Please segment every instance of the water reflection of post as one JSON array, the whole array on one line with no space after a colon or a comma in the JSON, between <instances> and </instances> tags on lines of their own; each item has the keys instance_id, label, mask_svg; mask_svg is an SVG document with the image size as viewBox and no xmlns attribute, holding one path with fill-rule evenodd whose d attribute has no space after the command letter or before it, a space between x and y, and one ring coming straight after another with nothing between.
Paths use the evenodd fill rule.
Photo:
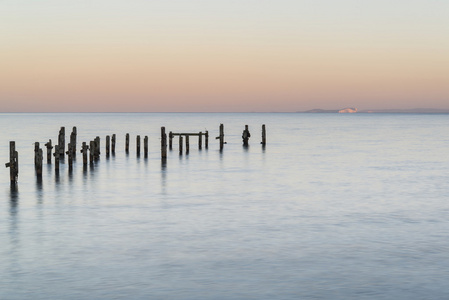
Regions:
<instances>
[{"instance_id":1,"label":"water reflection of post","mask_svg":"<svg viewBox=\"0 0 449 300\"><path fill-rule=\"evenodd\" d=\"M161 162L161 185L162 193L165 194L166 194L166 184L167 166L167 161L166 159L162 159Z\"/></svg>"},{"instance_id":2,"label":"water reflection of post","mask_svg":"<svg viewBox=\"0 0 449 300\"><path fill-rule=\"evenodd\" d=\"M42 177L37 177L36 180L36 196L38 204L42 204L43 202L43 188Z\"/></svg>"},{"instance_id":3,"label":"water reflection of post","mask_svg":"<svg viewBox=\"0 0 449 300\"><path fill-rule=\"evenodd\" d=\"M16 216L18 209L19 195L18 186L16 185L11 185L10 188L10 213L11 217Z\"/></svg>"}]
</instances>

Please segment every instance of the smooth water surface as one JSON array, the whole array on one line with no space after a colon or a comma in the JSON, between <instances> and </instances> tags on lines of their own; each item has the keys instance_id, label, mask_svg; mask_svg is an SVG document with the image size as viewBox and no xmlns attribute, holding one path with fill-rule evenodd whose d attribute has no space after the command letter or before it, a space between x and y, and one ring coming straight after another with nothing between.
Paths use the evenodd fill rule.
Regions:
<instances>
[{"instance_id":1,"label":"smooth water surface","mask_svg":"<svg viewBox=\"0 0 449 300\"><path fill-rule=\"evenodd\" d=\"M0 299L449 299L449 115L401 114L304 114L138 113L134 114L0 114L0 158L3 163L9 161L9 140L15 140L19 154L19 181L16 189L10 188L8 168L0 172ZM78 151L82 142L101 136L102 156L94 165L83 168L82 155L78 153L72 174L68 170L66 157L57 176L52 165L44 164L42 180L37 179L34 172L34 142L39 141L42 145L50 139L56 144L60 126L65 126L67 142L73 125L78 127ZM160 126L174 132L210 131L209 149L198 150L197 137L190 137L190 154L179 156L177 138L165 164L160 158ZM135 152L136 134L143 136L148 135L150 152L147 158ZM104 156L105 135L117 134L116 156ZM219 151L217 136L220 122L224 124L227 143L223 152ZM250 147L242 148L241 133L247 123L251 132ZM267 126L267 144L264 149L260 144L262 123ZM131 134L129 155L124 152L125 133Z\"/></svg>"}]
</instances>

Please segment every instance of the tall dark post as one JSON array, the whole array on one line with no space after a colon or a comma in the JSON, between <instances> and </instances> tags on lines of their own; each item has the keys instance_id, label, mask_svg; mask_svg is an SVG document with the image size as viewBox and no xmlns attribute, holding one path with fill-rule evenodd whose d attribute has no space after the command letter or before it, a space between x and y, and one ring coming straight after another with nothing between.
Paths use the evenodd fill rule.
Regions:
<instances>
[{"instance_id":1,"label":"tall dark post","mask_svg":"<svg viewBox=\"0 0 449 300\"><path fill-rule=\"evenodd\" d=\"M125 147L125 152L128 153L129 153L129 133L126 134Z\"/></svg>"},{"instance_id":2,"label":"tall dark post","mask_svg":"<svg viewBox=\"0 0 449 300\"><path fill-rule=\"evenodd\" d=\"M68 167L69 172L71 172L73 168L73 154L72 150L73 146L70 142L68 145L68 151L66 151L66 153L68 156L68 161L69 169Z\"/></svg>"},{"instance_id":3,"label":"tall dark post","mask_svg":"<svg viewBox=\"0 0 449 300\"><path fill-rule=\"evenodd\" d=\"M64 156L65 152L65 127L61 127L61 129L60 129L58 138L59 154L60 156Z\"/></svg>"},{"instance_id":4,"label":"tall dark post","mask_svg":"<svg viewBox=\"0 0 449 300\"><path fill-rule=\"evenodd\" d=\"M190 146L189 139L189 135L187 135L185 136L186 144L186 154L189 154Z\"/></svg>"},{"instance_id":5,"label":"tall dark post","mask_svg":"<svg viewBox=\"0 0 449 300\"><path fill-rule=\"evenodd\" d=\"M106 156L109 156L110 154L110 137L108 134L106 137Z\"/></svg>"},{"instance_id":6,"label":"tall dark post","mask_svg":"<svg viewBox=\"0 0 449 300\"><path fill-rule=\"evenodd\" d=\"M219 136L215 138L218 139L219 139L220 145L220 151L224 150L223 149L224 143L224 128L223 124L220 124L219 131Z\"/></svg>"},{"instance_id":7,"label":"tall dark post","mask_svg":"<svg viewBox=\"0 0 449 300\"><path fill-rule=\"evenodd\" d=\"M166 142L167 136L165 132L165 127L161 127L161 157L162 159L166 159L167 155L167 140Z\"/></svg>"},{"instance_id":8,"label":"tall dark post","mask_svg":"<svg viewBox=\"0 0 449 300\"><path fill-rule=\"evenodd\" d=\"M89 160L90 164L93 164L94 159L95 147L95 143L94 141L90 141L89 150Z\"/></svg>"},{"instance_id":9,"label":"tall dark post","mask_svg":"<svg viewBox=\"0 0 449 300\"><path fill-rule=\"evenodd\" d=\"M55 148L54 158L55 156L55 172L59 172L59 166L60 156L60 152L59 145L55 145L54 150Z\"/></svg>"},{"instance_id":10,"label":"tall dark post","mask_svg":"<svg viewBox=\"0 0 449 300\"><path fill-rule=\"evenodd\" d=\"M169 133L169 150L172 150L172 146L173 134L171 130Z\"/></svg>"},{"instance_id":11,"label":"tall dark post","mask_svg":"<svg viewBox=\"0 0 449 300\"><path fill-rule=\"evenodd\" d=\"M115 154L116 136L116 134L113 134L112 137L111 145L112 147L111 151L112 149L112 154Z\"/></svg>"},{"instance_id":12,"label":"tall dark post","mask_svg":"<svg viewBox=\"0 0 449 300\"><path fill-rule=\"evenodd\" d=\"M76 150L77 132L77 128L75 127L73 127L70 137L70 145L69 151L71 151L73 156L77 155L76 154Z\"/></svg>"},{"instance_id":13,"label":"tall dark post","mask_svg":"<svg viewBox=\"0 0 449 300\"><path fill-rule=\"evenodd\" d=\"M87 165L88 160L87 157L89 147L86 144L86 142L83 142L82 145L81 153L83 154L83 165Z\"/></svg>"},{"instance_id":14,"label":"tall dark post","mask_svg":"<svg viewBox=\"0 0 449 300\"><path fill-rule=\"evenodd\" d=\"M245 128L242 134L243 144L244 146L248 146L248 141L251 135L250 134L248 127L248 125L245 125Z\"/></svg>"},{"instance_id":15,"label":"tall dark post","mask_svg":"<svg viewBox=\"0 0 449 300\"><path fill-rule=\"evenodd\" d=\"M198 149L200 149L201 151L202 147L202 137L203 133L201 132L199 132L198 145Z\"/></svg>"},{"instance_id":16,"label":"tall dark post","mask_svg":"<svg viewBox=\"0 0 449 300\"><path fill-rule=\"evenodd\" d=\"M94 141L95 142L95 146L94 159L97 160L100 158L100 153L101 155L100 148L100 138L101 137L97 136Z\"/></svg>"},{"instance_id":17,"label":"tall dark post","mask_svg":"<svg viewBox=\"0 0 449 300\"><path fill-rule=\"evenodd\" d=\"M39 177L43 176L42 175L42 162L43 160L42 149L40 149L40 144L39 142L35 142L35 147L34 151L35 153L35 157L34 162L35 160L35 165L36 175Z\"/></svg>"},{"instance_id":18,"label":"tall dark post","mask_svg":"<svg viewBox=\"0 0 449 300\"><path fill-rule=\"evenodd\" d=\"M147 157L148 155L148 136L145 136L144 139L144 156Z\"/></svg>"},{"instance_id":19,"label":"tall dark post","mask_svg":"<svg viewBox=\"0 0 449 300\"><path fill-rule=\"evenodd\" d=\"M18 153L15 149L15 141L10 141L10 161L7 163L5 163L5 167L10 168L10 182L11 186L15 186L16 182L17 183L19 167L18 164Z\"/></svg>"},{"instance_id":20,"label":"tall dark post","mask_svg":"<svg viewBox=\"0 0 449 300\"><path fill-rule=\"evenodd\" d=\"M51 157L52 153L51 153L53 148L51 138L45 145L47 149L47 163L50 164L51 164Z\"/></svg>"},{"instance_id":21,"label":"tall dark post","mask_svg":"<svg viewBox=\"0 0 449 300\"><path fill-rule=\"evenodd\" d=\"M137 135L136 140L136 150L137 156L140 156L140 135Z\"/></svg>"},{"instance_id":22,"label":"tall dark post","mask_svg":"<svg viewBox=\"0 0 449 300\"><path fill-rule=\"evenodd\" d=\"M266 144L266 128L264 123L262 126L262 141L261 143L264 147Z\"/></svg>"},{"instance_id":23,"label":"tall dark post","mask_svg":"<svg viewBox=\"0 0 449 300\"><path fill-rule=\"evenodd\" d=\"M208 131L206 131L205 134L205 148L208 149L209 135Z\"/></svg>"},{"instance_id":24,"label":"tall dark post","mask_svg":"<svg viewBox=\"0 0 449 300\"><path fill-rule=\"evenodd\" d=\"M179 155L182 155L183 149L183 139L182 135L179 135Z\"/></svg>"}]
</instances>

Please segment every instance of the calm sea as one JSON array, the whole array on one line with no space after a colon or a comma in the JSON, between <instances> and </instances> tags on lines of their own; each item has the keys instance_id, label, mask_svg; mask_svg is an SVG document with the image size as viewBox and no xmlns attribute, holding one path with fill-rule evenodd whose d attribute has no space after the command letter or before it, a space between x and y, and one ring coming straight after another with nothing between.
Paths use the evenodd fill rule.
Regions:
<instances>
[{"instance_id":1,"label":"calm sea","mask_svg":"<svg viewBox=\"0 0 449 300\"><path fill-rule=\"evenodd\" d=\"M17 191L10 189L8 168L0 172L0 299L354 299L449 299L449 114L381 114L209 113L122 113L118 114L0 114L0 159L3 164L9 161L9 140L15 140L19 154L20 171ZM82 142L101 136L102 155L98 162L84 170L79 152L72 173L68 173L67 158L61 165L59 176L54 173L54 165L44 164L42 180L37 180L34 171L34 142L39 141L42 145L50 139L56 144L60 126L66 126L66 141L74 125L78 128L78 151ZM190 138L190 154L179 156L177 138L165 164L160 159L160 126L174 132L210 131L209 149L198 150L197 137ZM135 146L137 134L149 137L149 158L136 155ZM117 134L116 156L104 156L105 135ZM224 124L226 145L220 153L217 137L220 123ZM249 148L242 148L241 134L247 124L251 133ZM267 127L267 144L264 149L260 144L262 123ZM131 136L129 155L124 152L125 133Z\"/></svg>"}]
</instances>

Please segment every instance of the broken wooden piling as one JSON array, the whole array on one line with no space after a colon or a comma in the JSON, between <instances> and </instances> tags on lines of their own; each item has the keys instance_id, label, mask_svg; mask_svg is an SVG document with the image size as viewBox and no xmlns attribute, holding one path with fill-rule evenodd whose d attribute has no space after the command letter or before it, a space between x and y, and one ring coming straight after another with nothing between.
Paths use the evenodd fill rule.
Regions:
<instances>
[{"instance_id":1,"label":"broken wooden piling","mask_svg":"<svg viewBox=\"0 0 449 300\"><path fill-rule=\"evenodd\" d=\"M172 146L173 134L171 130L169 133L169 150L172 150Z\"/></svg>"},{"instance_id":2,"label":"broken wooden piling","mask_svg":"<svg viewBox=\"0 0 449 300\"><path fill-rule=\"evenodd\" d=\"M94 159L95 147L95 143L94 141L90 141L89 148L89 163L92 164L93 164Z\"/></svg>"},{"instance_id":3,"label":"broken wooden piling","mask_svg":"<svg viewBox=\"0 0 449 300\"><path fill-rule=\"evenodd\" d=\"M165 127L161 127L161 157L162 159L166 159L167 155L167 136L165 132Z\"/></svg>"},{"instance_id":4,"label":"broken wooden piling","mask_svg":"<svg viewBox=\"0 0 449 300\"><path fill-rule=\"evenodd\" d=\"M97 136L94 141L95 147L94 155L94 159L97 160L100 158L101 151L100 150L100 138L101 137Z\"/></svg>"},{"instance_id":5,"label":"broken wooden piling","mask_svg":"<svg viewBox=\"0 0 449 300\"><path fill-rule=\"evenodd\" d=\"M126 134L125 145L125 152L128 153L129 153L129 133Z\"/></svg>"},{"instance_id":6,"label":"broken wooden piling","mask_svg":"<svg viewBox=\"0 0 449 300\"><path fill-rule=\"evenodd\" d=\"M116 134L114 134L112 135L111 144L111 149L112 147L111 151L114 156L115 152L116 138Z\"/></svg>"},{"instance_id":7,"label":"broken wooden piling","mask_svg":"<svg viewBox=\"0 0 449 300\"><path fill-rule=\"evenodd\" d=\"M264 123L262 126L262 141L261 143L264 147L266 144L266 128Z\"/></svg>"},{"instance_id":8,"label":"broken wooden piling","mask_svg":"<svg viewBox=\"0 0 449 300\"><path fill-rule=\"evenodd\" d=\"M202 137L203 133L201 132L199 132L198 145L198 149L201 150L202 148Z\"/></svg>"},{"instance_id":9,"label":"broken wooden piling","mask_svg":"<svg viewBox=\"0 0 449 300\"><path fill-rule=\"evenodd\" d=\"M72 156L75 156L76 154L76 148L77 132L77 128L75 127L73 127L70 137L70 145L69 150L72 154Z\"/></svg>"},{"instance_id":10,"label":"broken wooden piling","mask_svg":"<svg viewBox=\"0 0 449 300\"><path fill-rule=\"evenodd\" d=\"M223 149L224 143L224 125L222 124L220 124L219 129L219 136L215 138L218 139L219 139L220 151L224 150Z\"/></svg>"},{"instance_id":11,"label":"broken wooden piling","mask_svg":"<svg viewBox=\"0 0 449 300\"><path fill-rule=\"evenodd\" d=\"M148 136L145 136L144 139L144 156L147 157L148 155Z\"/></svg>"},{"instance_id":12,"label":"broken wooden piling","mask_svg":"<svg viewBox=\"0 0 449 300\"><path fill-rule=\"evenodd\" d=\"M110 154L110 137L108 134L106 137L106 156L109 156Z\"/></svg>"},{"instance_id":13,"label":"broken wooden piling","mask_svg":"<svg viewBox=\"0 0 449 300\"><path fill-rule=\"evenodd\" d=\"M242 134L243 145L246 146L248 146L248 141L251 135L250 134L248 127L248 125L245 125L245 128Z\"/></svg>"},{"instance_id":14,"label":"broken wooden piling","mask_svg":"<svg viewBox=\"0 0 449 300\"><path fill-rule=\"evenodd\" d=\"M83 142L82 145L82 149L80 151L83 155L83 165L87 165L88 160L87 157L89 147L86 144L86 142Z\"/></svg>"},{"instance_id":15,"label":"broken wooden piling","mask_svg":"<svg viewBox=\"0 0 449 300\"><path fill-rule=\"evenodd\" d=\"M205 148L208 149L209 134L207 130L205 133Z\"/></svg>"},{"instance_id":16,"label":"broken wooden piling","mask_svg":"<svg viewBox=\"0 0 449 300\"><path fill-rule=\"evenodd\" d=\"M55 145L54 150L55 148L55 151L53 155L54 155L55 161L55 172L59 172L60 153L60 150L59 145Z\"/></svg>"},{"instance_id":17,"label":"broken wooden piling","mask_svg":"<svg viewBox=\"0 0 449 300\"><path fill-rule=\"evenodd\" d=\"M186 154L189 154L190 146L189 139L189 135L187 135L185 136L186 148Z\"/></svg>"},{"instance_id":18,"label":"broken wooden piling","mask_svg":"<svg viewBox=\"0 0 449 300\"><path fill-rule=\"evenodd\" d=\"M10 170L10 182L13 187L17 182L19 169L18 160L18 153L15 149L15 141L10 141L10 159L8 163L5 163L5 167L8 168L9 166Z\"/></svg>"},{"instance_id":19,"label":"broken wooden piling","mask_svg":"<svg viewBox=\"0 0 449 300\"><path fill-rule=\"evenodd\" d=\"M183 149L183 136L181 135L179 135L179 155L182 155Z\"/></svg>"},{"instance_id":20,"label":"broken wooden piling","mask_svg":"<svg viewBox=\"0 0 449 300\"><path fill-rule=\"evenodd\" d=\"M137 135L136 138L136 152L137 156L140 156L140 135Z\"/></svg>"},{"instance_id":21,"label":"broken wooden piling","mask_svg":"<svg viewBox=\"0 0 449 300\"><path fill-rule=\"evenodd\" d=\"M73 146L70 142L68 145L68 151L66 151L66 153L68 156L68 162L69 168L69 172L72 171L73 167L73 154L72 150Z\"/></svg>"},{"instance_id":22,"label":"broken wooden piling","mask_svg":"<svg viewBox=\"0 0 449 300\"><path fill-rule=\"evenodd\" d=\"M34 151L35 153L35 158L34 158L36 174L38 177L42 176L42 167L43 155L41 147L40 149L40 144L39 142L35 142L35 147Z\"/></svg>"},{"instance_id":23,"label":"broken wooden piling","mask_svg":"<svg viewBox=\"0 0 449 300\"><path fill-rule=\"evenodd\" d=\"M65 127L61 127L60 132L59 130L58 142L59 154L60 156L64 156L65 152Z\"/></svg>"},{"instance_id":24,"label":"broken wooden piling","mask_svg":"<svg viewBox=\"0 0 449 300\"><path fill-rule=\"evenodd\" d=\"M48 141L45 145L47 149L47 163L50 164L51 164L52 149L53 149L52 143L51 139L49 139L49 143Z\"/></svg>"}]
</instances>

